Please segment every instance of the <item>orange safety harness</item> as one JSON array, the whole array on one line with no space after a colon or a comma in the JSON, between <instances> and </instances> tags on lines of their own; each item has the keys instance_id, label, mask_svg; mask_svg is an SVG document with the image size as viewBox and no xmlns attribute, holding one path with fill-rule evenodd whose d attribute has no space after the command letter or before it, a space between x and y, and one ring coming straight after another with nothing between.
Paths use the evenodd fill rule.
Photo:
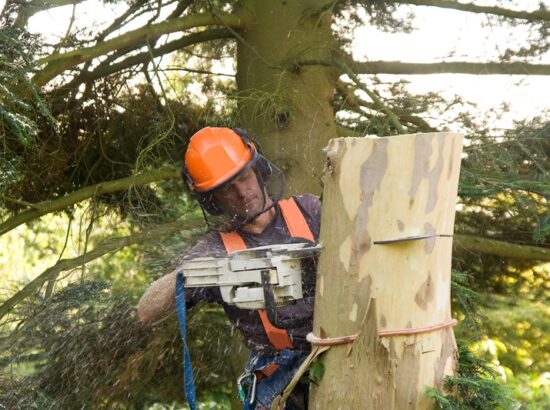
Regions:
<instances>
[{"instance_id":1,"label":"orange safety harness","mask_svg":"<svg viewBox=\"0 0 550 410\"><path fill-rule=\"evenodd\" d=\"M285 200L278 201L282 214L283 218L292 238L304 238L312 242L316 241L301 211L293 198ZM259 310L258 312L268 338L272 345L278 350L289 349L293 346L287 331L273 325L269 320L265 310ZM228 254L239 250L246 249L247 246L239 232L233 231L226 233L220 233L223 243Z\"/></svg>"}]
</instances>

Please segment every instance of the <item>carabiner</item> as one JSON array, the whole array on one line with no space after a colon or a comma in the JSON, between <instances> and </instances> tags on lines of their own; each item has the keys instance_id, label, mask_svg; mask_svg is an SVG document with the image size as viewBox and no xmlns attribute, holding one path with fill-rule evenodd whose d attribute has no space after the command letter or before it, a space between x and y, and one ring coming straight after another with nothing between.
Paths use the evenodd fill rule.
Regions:
<instances>
[{"instance_id":1,"label":"carabiner","mask_svg":"<svg viewBox=\"0 0 550 410\"><path fill-rule=\"evenodd\" d=\"M257 378L256 374L253 372L245 372L238 378L237 382L239 394L239 397L243 403L248 399L250 406L255 402L255 398ZM244 386L248 386L245 388Z\"/></svg>"}]
</instances>

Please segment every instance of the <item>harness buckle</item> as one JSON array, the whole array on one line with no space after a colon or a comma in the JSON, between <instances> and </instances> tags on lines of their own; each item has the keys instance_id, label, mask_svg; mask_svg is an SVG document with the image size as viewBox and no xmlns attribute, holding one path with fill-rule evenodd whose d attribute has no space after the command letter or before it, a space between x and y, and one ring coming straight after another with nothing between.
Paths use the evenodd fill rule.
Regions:
<instances>
[{"instance_id":1,"label":"harness buckle","mask_svg":"<svg viewBox=\"0 0 550 410\"><path fill-rule=\"evenodd\" d=\"M238 378L237 382L239 398L243 403L248 400L249 404L252 405L255 401L257 378L256 374L253 372L245 372Z\"/></svg>"}]
</instances>

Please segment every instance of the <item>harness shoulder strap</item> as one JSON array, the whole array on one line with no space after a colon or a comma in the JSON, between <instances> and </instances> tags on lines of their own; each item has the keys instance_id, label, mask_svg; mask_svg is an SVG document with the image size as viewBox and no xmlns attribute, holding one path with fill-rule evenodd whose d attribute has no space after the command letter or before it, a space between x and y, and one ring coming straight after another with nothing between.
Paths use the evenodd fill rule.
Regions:
<instances>
[{"instance_id":1,"label":"harness shoulder strap","mask_svg":"<svg viewBox=\"0 0 550 410\"><path fill-rule=\"evenodd\" d=\"M314 241L313 235L301 211L293 198L279 201L281 212L291 236L303 238ZM269 320L265 310L258 311L263 326L269 340L274 347L278 350L289 349L293 346L287 331L273 325ZM248 248L241 235L237 231L232 232L220 232L221 239L228 254L240 250Z\"/></svg>"},{"instance_id":2,"label":"harness shoulder strap","mask_svg":"<svg viewBox=\"0 0 550 410\"><path fill-rule=\"evenodd\" d=\"M263 310L258 310L258 313L262 322L263 327L270 342L277 350L287 349L291 349L293 346L292 342L286 329L276 327L270 322L266 311L262 309Z\"/></svg>"},{"instance_id":3,"label":"harness shoulder strap","mask_svg":"<svg viewBox=\"0 0 550 410\"><path fill-rule=\"evenodd\" d=\"M247 247L241 235L234 231L231 232L220 232L220 235L227 253L229 254L239 250L246 249Z\"/></svg>"},{"instance_id":4,"label":"harness shoulder strap","mask_svg":"<svg viewBox=\"0 0 550 410\"><path fill-rule=\"evenodd\" d=\"M293 197L288 199L279 201L279 204L286 224L292 237L296 238L298 237L307 239L312 242L316 241L304 216Z\"/></svg>"}]
</instances>

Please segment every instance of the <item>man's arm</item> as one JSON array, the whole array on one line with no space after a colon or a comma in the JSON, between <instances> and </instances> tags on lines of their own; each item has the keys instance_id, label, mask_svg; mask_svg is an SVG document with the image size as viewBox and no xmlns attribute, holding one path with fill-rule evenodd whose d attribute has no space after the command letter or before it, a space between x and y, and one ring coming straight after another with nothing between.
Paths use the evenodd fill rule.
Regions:
<instances>
[{"instance_id":1,"label":"man's arm","mask_svg":"<svg viewBox=\"0 0 550 410\"><path fill-rule=\"evenodd\" d=\"M151 324L159 321L167 316L175 310L175 292L176 278L177 270L170 273L153 282L141 298L137 307L137 314L139 319L142 323Z\"/></svg>"}]
</instances>

